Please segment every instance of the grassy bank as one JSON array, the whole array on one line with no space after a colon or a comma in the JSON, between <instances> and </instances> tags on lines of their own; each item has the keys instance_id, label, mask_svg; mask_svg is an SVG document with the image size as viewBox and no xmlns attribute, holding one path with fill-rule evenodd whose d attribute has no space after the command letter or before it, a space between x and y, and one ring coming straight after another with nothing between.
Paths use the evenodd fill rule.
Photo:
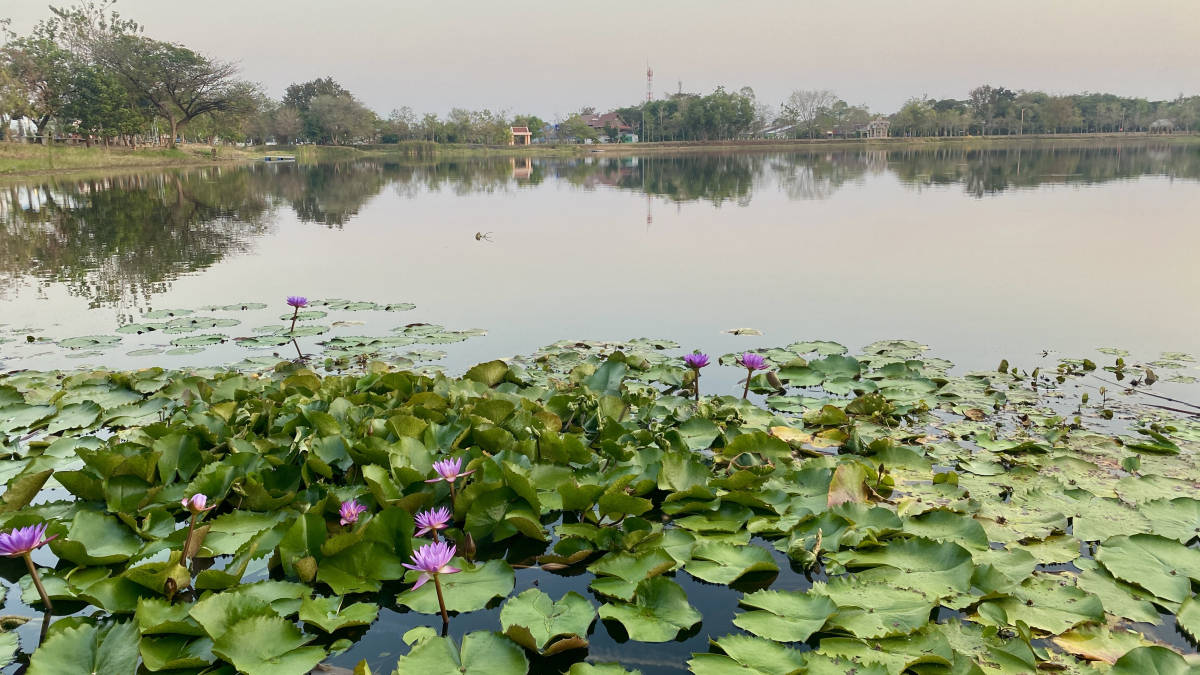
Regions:
<instances>
[{"instance_id":1,"label":"grassy bank","mask_svg":"<svg viewBox=\"0 0 1200 675\"><path fill-rule=\"evenodd\" d=\"M241 149L220 146L215 154L210 146L190 145L176 149L156 148L131 149L58 145L47 146L21 143L0 143L0 176L24 176L52 174L100 169L120 169L198 165L218 162L244 160L256 155Z\"/></svg>"},{"instance_id":2,"label":"grassy bank","mask_svg":"<svg viewBox=\"0 0 1200 675\"><path fill-rule=\"evenodd\" d=\"M263 146L252 148L219 147L215 151L207 145L187 145L177 149L151 148L139 149L0 143L0 179L92 171L132 170L149 168L191 166L219 163L257 160L268 154L294 154L300 163L318 163L367 159L381 159L401 162L520 157L560 158L601 155L618 156L712 152L787 152L821 150L917 150L950 148L969 149L1104 147L1119 144L1137 145L1149 142L1176 145L1200 145L1200 135L1151 136L1146 134L1062 134L1056 135L937 137L868 139L754 139L623 144L542 144L530 146L490 146L412 141L386 145L340 146Z\"/></svg>"},{"instance_id":3,"label":"grassy bank","mask_svg":"<svg viewBox=\"0 0 1200 675\"><path fill-rule=\"evenodd\" d=\"M1151 135L1143 133L1115 134L1076 134L897 138L869 139L740 139L707 141L655 142L632 144L608 144L583 146L591 153L614 155L637 155L659 153L730 151L764 151L769 152L819 150L916 150L949 148L974 149L1033 148L1064 148L1112 146L1118 144L1140 145L1150 142L1177 145L1200 145L1200 135Z\"/></svg>"}]
</instances>

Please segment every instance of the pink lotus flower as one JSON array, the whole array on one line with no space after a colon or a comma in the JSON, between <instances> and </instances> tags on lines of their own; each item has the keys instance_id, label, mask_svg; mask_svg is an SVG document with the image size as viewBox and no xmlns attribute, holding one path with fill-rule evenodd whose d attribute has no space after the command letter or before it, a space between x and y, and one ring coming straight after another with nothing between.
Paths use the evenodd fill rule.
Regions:
<instances>
[{"instance_id":1,"label":"pink lotus flower","mask_svg":"<svg viewBox=\"0 0 1200 675\"><path fill-rule=\"evenodd\" d=\"M16 528L8 532L0 533L0 555L11 557L17 557L26 555L54 539L58 535L53 535L47 538L45 534L48 525L43 523L20 528Z\"/></svg>"},{"instance_id":2,"label":"pink lotus flower","mask_svg":"<svg viewBox=\"0 0 1200 675\"><path fill-rule=\"evenodd\" d=\"M191 497L181 500L181 505L193 515L197 515L215 508L216 504L209 506L207 504L207 497L203 494L196 494Z\"/></svg>"},{"instance_id":3,"label":"pink lotus flower","mask_svg":"<svg viewBox=\"0 0 1200 675\"><path fill-rule=\"evenodd\" d=\"M432 531L434 537L435 543L438 539L438 531L447 528L452 521L452 512L446 507L440 507L418 513L415 517L415 522L420 528L414 535L421 536Z\"/></svg>"},{"instance_id":4,"label":"pink lotus flower","mask_svg":"<svg viewBox=\"0 0 1200 675\"><path fill-rule=\"evenodd\" d=\"M341 517L340 524L344 526L357 522L360 515L366 511L366 507L355 500L348 502L343 502L340 506L339 512Z\"/></svg>"},{"instance_id":5,"label":"pink lotus flower","mask_svg":"<svg viewBox=\"0 0 1200 675\"><path fill-rule=\"evenodd\" d=\"M443 542L434 542L420 547L412 556L412 564L403 563L404 567L422 572L412 589L417 589L430 580L435 580L439 574L452 574L462 571L449 565L456 553L456 546Z\"/></svg>"}]
</instances>

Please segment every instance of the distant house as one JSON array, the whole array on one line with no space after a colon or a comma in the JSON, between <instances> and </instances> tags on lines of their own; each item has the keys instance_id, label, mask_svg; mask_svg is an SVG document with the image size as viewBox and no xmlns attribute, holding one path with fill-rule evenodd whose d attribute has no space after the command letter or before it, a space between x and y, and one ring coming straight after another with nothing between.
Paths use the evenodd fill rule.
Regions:
<instances>
[{"instance_id":1,"label":"distant house","mask_svg":"<svg viewBox=\"0 0 1200 675\"><path fill-rule=\"evenodd\" d=\"M602 140L622 140L631 136L632 127L625 122L617 113L610 112L603 114L585 114L581 116L584 121L588 126L597 131ZM617 139L609 139L607 133L609 129L617 131Z\"/></svg>"},{"instance_id":2,"label":"distant house","mask_svg":"<svg viewBox=\"0 0 1200 675\"><path fill-rule=\"evenodd\" d=\"M530 145L532 142L532 133L527 126L514 126L510 128L509 145Z\"/></svg>"},{"instance_id":3,"label":"distant house","mask_svg":"<svg viewBox=\"0 0 1200 675\"><path fill-rule=\"evenodd\" d=\"M882 117L878 117L866 125L864 130L866 138L887 138L889 135L890 122L886 119Z\"/></svg>"}]
</instances>

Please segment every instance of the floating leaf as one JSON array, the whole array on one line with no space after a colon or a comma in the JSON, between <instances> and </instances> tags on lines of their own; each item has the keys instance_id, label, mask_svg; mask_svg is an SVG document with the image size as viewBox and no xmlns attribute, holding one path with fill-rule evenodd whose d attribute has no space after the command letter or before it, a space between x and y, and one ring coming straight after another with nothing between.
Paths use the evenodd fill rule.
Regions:
<instances>
[{"instance_id":1,"label":"floating leaf","mask_svg":"<svg viewBox=\"0 0 1200 675\"><path fill-rule=\"evenodd\" d=\"M702 617L687 601L686 594L678 584L661 576L657 576L638 583L635 603L606 603L599 608L599 616L603 619L617 621L623 625L631 639L643 642L666 642L674 639L680 630L687 629L701 621Z\"/></svg>"}]
</instances>

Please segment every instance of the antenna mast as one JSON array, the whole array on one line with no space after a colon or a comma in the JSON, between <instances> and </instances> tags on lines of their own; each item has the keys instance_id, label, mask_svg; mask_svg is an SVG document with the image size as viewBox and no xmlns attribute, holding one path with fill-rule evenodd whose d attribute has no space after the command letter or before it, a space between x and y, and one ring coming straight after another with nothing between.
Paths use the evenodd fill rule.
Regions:
<instances>
[{"instance_id":1,"label":"antenna mast","mask_svg":"<svg viewBox=\"0 0 1200 675\"><path fill-rule=\"evenodd\" d=\"M646 98L646 102L649 103L652 101L652 85L653 71L647 62L647 69L646 73L647 79Z\"/></svg>"}]
</instances>

